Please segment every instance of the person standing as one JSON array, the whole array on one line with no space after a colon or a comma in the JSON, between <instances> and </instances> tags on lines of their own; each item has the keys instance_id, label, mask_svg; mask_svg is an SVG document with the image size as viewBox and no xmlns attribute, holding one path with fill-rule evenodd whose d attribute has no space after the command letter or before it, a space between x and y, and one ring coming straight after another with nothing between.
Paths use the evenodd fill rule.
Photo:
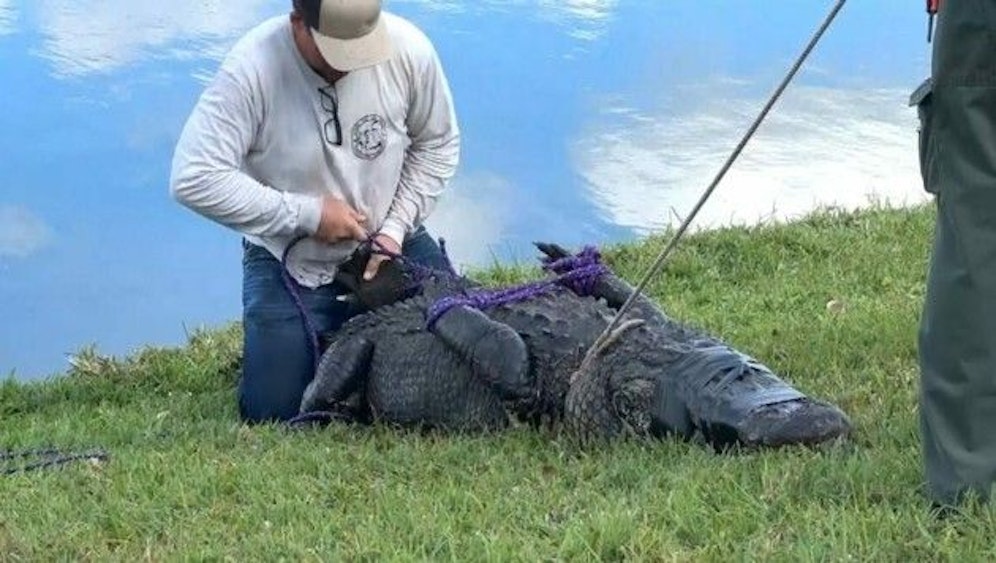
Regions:
<instances>
[{"instance_id":1,"label":"person standing","mask_svg":"<svg viewBox=\"0 0 996 563\"><path fill-rule=\"evenodd\" d=\"M422 225L445 190L459 162L460 134L449 84L431 40L411 22L382 10L380 0L293 0L291 14L272 18L252 29L232 48L197 102L178 139L173 158L170 185L172 196L187 208L243 235L243 304L244 358L239 390L239 413L246 422L286 420L296 415L303 392L315 373L307 320L318 333L336 329L355 312L350 305L336 298L346 292L333 276L365 240L426 266L446 268L446 257ZM365 279L374 277L387 256L375 253L365 266ZM285 287L282 260L287 251L286 269L293 287ZM306 317L296 306L291 289L299 295Z\"/></svg>"},{"instance_id":2,"label":"person standing","mask_svg":"<svg viewBox=\"0 0 996 563\"><path fill-rule=\"evenodd\" d=\"M920 385L920 423L927 494L934 505L943 508L957 505L970 495L989 499L996 476L996 3L991 0L948 0L940 4L932 56L931 78L912 100L920 108L921 169L926 190L936 195L937 218L919 335Z\"/></svg>"}]
</instances>

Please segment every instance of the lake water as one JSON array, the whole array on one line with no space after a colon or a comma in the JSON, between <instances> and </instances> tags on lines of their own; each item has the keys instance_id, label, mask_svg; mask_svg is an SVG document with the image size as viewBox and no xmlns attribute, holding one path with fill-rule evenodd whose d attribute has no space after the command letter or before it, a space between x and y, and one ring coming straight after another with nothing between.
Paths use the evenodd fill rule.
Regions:
<instances>
[{"instance_id":1,"label":"lake water","mask_svg":"<svg viewBox=\"0 0 996 563\"><path fill-rule=\"evenodd\" d=\"M105 354L124 355L145 344L178 345L192 328L222 324L240 316L240 237L184 210L169 197L167 183L173 144L195 100L229 46L246 30L269 16L287 12L291 0L176 0L168 3L101 0L0 0L0 312L0 377L39 378L63 372L71 354L90 344ZM430 223L460 265L533 260L531 240L554 240L571 246L633 240L687 214L830 8L832 2L741 2L733 0L386 0L385 7L414 21L432 37L451 81L463 134L462 162L451 189ZM915 156L916 121L906 97L930 69L925 17L919 4L901 0L867 0L848 4L695 222L698 228L794 217L821 204L863 206L872 197L898 204L923 202Z\"/></svg>"}]
</instances>

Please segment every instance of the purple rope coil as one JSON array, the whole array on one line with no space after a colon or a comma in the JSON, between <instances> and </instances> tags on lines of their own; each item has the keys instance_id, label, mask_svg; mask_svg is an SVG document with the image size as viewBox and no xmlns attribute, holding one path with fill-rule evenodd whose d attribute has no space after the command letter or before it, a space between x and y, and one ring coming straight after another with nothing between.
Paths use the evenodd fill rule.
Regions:
<instances>
[{"instance_id":1,"label":"purple rope coil","mask_svg":"<svg viewBox=\"0 0 996 563\"><path fill-rule=\"evenodd\" d=\"M601 275L605 274L608 270L601 261L601 253L594 247L589 245L584 247L579 253L554 260L548 257L543 258L543 269L562 275L579 271L583 273L569 275L560 282L579 295L592 295L595 290L595 285Z\"/></svg>"}]
</instances>

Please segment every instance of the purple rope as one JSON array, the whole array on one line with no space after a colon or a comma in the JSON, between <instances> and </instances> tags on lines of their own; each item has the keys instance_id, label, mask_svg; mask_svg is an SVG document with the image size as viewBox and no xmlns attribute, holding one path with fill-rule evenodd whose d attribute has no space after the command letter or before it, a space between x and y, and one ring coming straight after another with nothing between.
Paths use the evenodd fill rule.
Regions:
<instances>
[{"instance_id":1,"label":"purple rope","mask_svg":"<svg viewBox=\"0 0 996 563\"><path fill-rule=\"evenodd\" d=\"M431 328L444 313L457 306L468 306L481 310L505 304L519 302L534 298L557 285L565 286L579 295L592 295L597 280L609 270L601 261L600 253L593 246L586 246L580 253L554 260L550 258L544 259L543 269L555 273L556 277L497 290L484 290L465 292L461 295L443 297L434 303L427 313L426 328ZM454 277L458 276L447 254L444 239L439 238L439 245L446 263L447 271L443 272L435 268L420 264L388 249L371 237L362 243L371 245L371 251L399 261L408 271L412 280L409 289L420 286L426 280L441 273ZM287 265L287 258L292 248L306 237L302 236L291 242L282 255L282 275L284 284L301 315L305 330L309 338L313 357L313 373L317 373L320 360L318 332L301 299L299 286L290 274Z\"/></svg>"},{"instance_id":2,"label":"purple rope","mask_svg":"<svg viewBox=\"0 0 996 563\"><path fill-rule=\"evenodd\" d=\"M430 266L424 265L409 259L401 254L389 250L373 238L369 238L364 244L370 244L372 253L381 254L399 262L403 267L407 269L409 276L412 280L410 288L419 287L427 280L439 275L441 273L451 277L459 277L447 253L445 240L442 238L438 238L438 245L443 256L446 268L445 272Z\"/></svg>"},{"instance_id":3,"label":"purple rope","mask_svg":"<svg viewBox=\"0 0 996 563\"><path fill-rule=\"evenodd\" d=\"M309 339L313 358L313 373L317 373L320 357L318 337L318 333L313 321L303 303L297 282L293 279L287 267L287 259L291 249L299 242L307 237L301 236L291 242L284 251L281 261L282 266L281 271L284 284L301 315L306 333Z\"/></svg>"},{"instance_id":4,"label":"purple rope","mask_svg":"<svg viewBox=\"0 0 996 563\"><path fill-rule=\"evenodd\" d=\"M591 275L585 275L569 276L560 282L579 295L592 295L595 290L595 285L601 275L607 272L607 268L602 264L600 252L594 247L589 245L584 247L579 253L554 260L548 256L543 259L543 269L561 275L576 271L584 271L592 266L599 265L598 272Z\"/></svg>"},{"instance_id":5,"label":"purple rope","mask_svg":"<svg viewBox=\"0 0 996 563\"><path fill-rule=\"evenodd\" d=\"M543 268L558 273L556 277L497 290L485 290L468 292L463 295L442 297L432 305L427 313L426 327L431 328L440 317L452 308L458 306L467 306L482 310L504 304L524 301L535 297L547 291L555 285L562 285L581 295L591 295L600 276L608 271L607 267L600 262L600 254L592 247L586 247L583 251L574 256L567 257L547 263Z\"/></svg>"}]
</instances>

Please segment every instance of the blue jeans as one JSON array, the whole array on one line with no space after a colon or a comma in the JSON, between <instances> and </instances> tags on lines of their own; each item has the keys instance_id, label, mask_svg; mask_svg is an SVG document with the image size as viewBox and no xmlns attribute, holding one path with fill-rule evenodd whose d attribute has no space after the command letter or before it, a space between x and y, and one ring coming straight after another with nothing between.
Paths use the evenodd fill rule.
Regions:
<instances>
[{"instance_id":1,"label":"blue jeans","mask_svg":"<svg viewBox=\"0 0 996 563\"><path fill-rule=\"evenodd\" d=\"M314 365L310 338L301 315L283 282L281 262L263 248L244 241L243 274L243 309L244 351L242 376L239 386L239 409L242 419L247 422L284 421L297 415L304 390L313 377ZM347 291L339 283L333 283L313 289L298 286L301 300L319 334L337 329L357 312L354 306L335 299ZM430 267L446 269L447 259L434 239L420 226L408 236L402 246L402 254L408 259Z\"/></svg>"}]
</instances>

